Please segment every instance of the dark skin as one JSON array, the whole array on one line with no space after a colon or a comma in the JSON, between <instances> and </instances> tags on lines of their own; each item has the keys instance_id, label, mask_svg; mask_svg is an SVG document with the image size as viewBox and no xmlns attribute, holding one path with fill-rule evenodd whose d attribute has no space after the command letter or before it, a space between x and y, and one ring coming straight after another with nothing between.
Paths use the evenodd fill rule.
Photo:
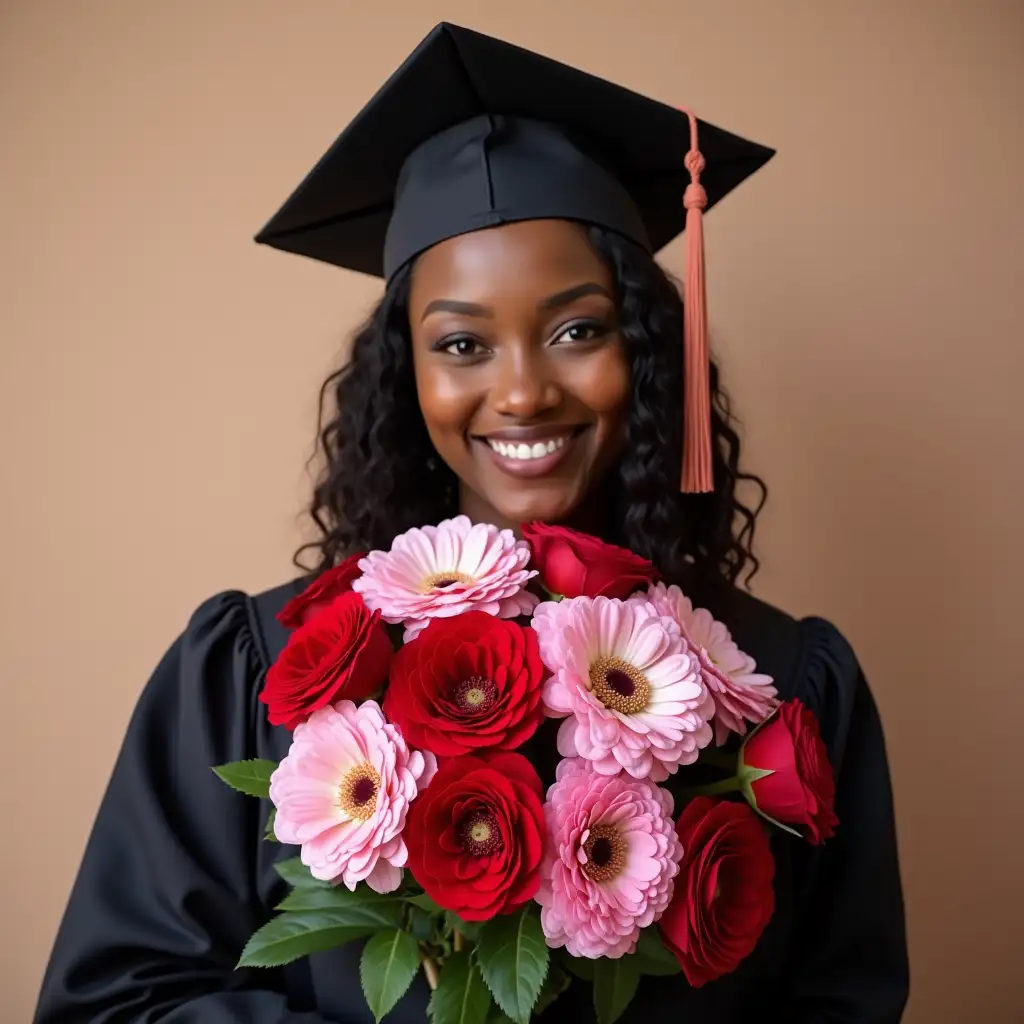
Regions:
<instances>
[{"instance_id":1,"label":"dark skin","mask_svg":"<svg viewBox=\"0 0 1024 1024\"><path fill-rule=\"evenodd\" d=\"M590 245L582 227L563 220L536 220L500 226L443 241L420 256L412 273L410 323L419 404L435 450L460 479L460 507L472 520L515 529L522 523L537 520L599 532L600 512L594 493L623 448L630 387L629 361L618 328L612 274Z\"/></svg>"}]
</instances>

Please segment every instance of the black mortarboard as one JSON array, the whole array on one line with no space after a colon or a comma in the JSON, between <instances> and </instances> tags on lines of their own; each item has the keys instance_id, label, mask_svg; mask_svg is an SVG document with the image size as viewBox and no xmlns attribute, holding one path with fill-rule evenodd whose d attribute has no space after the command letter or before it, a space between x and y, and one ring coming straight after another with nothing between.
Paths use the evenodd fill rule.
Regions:
<instances>
[{"instance_id":1,"label":"black mortarboard","mask_svg":"<svg viewBox=\"0 0 1024 1024\"><path fill-rule=\"evenodd\" d=\"M542 218L569 219L610 228L654 253L688 227L686 310L687 419L684 490L710 490L710 428L700 215L768 161L774 151L698 120L694 116L517 46L448 23L434 28L349 125L255 239L263 244L387 279L417 254L447 238L504 223Z\"/></svg>"}]
</instances>

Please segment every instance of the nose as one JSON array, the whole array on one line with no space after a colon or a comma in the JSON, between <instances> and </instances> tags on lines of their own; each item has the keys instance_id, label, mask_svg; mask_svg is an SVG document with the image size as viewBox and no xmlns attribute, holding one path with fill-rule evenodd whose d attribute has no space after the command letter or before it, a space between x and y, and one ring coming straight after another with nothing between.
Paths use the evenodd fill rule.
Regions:
<instances>
[{"instance_id":1,"label":"nose","mask_svg":"<svg viewBox=\"0 0 1024 1024\"><path fill-rule=\"evenodd\" d=\"M497 375L491 390L490 399L493 409L503 416L525 420L533 419L558 407L563 399L562 388L554 375L547 359L531 345L513 345L504 347L496 368Z\"/></svg>"}]
</instances>

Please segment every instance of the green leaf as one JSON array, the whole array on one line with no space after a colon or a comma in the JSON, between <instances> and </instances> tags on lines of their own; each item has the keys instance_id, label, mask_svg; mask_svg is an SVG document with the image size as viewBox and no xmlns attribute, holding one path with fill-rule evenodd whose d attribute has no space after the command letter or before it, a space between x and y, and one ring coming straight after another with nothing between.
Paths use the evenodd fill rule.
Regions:
<instances>
[{"instance_id":1,"label":"green leaf","mask_svg":"<svg viewBox=\"0 0 1024 1024\"><path fill-rule=\"evenodd\" d=\"M517 914L495 917L482 928L477 949L478 960L484 980L501 1009L519 1024L526 1024L539 994L548 970L549 954L539 922L527 909Z\"/></svg>"},{"instance_id":2,"label":"green leaf","mask_svg":"<svg viewBox=\"0 0 1024 1024\"><path fill-rule=\"evenodd\" d=\"M392 901L363 885L353 892L342 886L325 888L313 887L294 888L275 908L280 911L293 911L344 910L357 907L378 915L383 928L397 927L401 919L401 910L397 901Z\"/></svg>"},{"instance_id":3,"label":"green leaf","mask_svg":"<svg viewBox=\"0 0 1024 1024\"><path fill-rule=\"evenodd\" d=\"M249 796L269 798L270 775L279 767L275 762L262 759L253 759L228 763L212 769L217 776L230 787Z\"/></svg>"},{"instance_id":4,"label":"green leaf","mask_svg":"<svg viewBox=\"0 0 1024 1024\"><path fill-rule=\"evenodd\" d=\"M442 968L437 989L432 993L428 1007L428 1014L433 1024L484 1024L489 1018L489 1012L493 1006L491 995L476 966L472 964L469 952L463 951L454 954L447 960Z\"/></svg>"},{"instance_id":5,"label":"green leaf","mask_svg":"<svg viewBox=\"0 0 1024 1024\"><path fill-rule=\"evenodd\" d=\"M533 1011L534 1015L539 1015L562 995L570 985L572 980L569 974L556 965L551 964Z\"/></svg>"},{"instance_id":6,"label":"green leaf","mask_svg":"<svg viewBox=\"0 0 1024 1024\"><path fill-rule=\"evenodd\" d=\"M274 867L278 874L290 885L296 888L331 888L330 883L314 878L311 874L309 868L302 863L299 856L276 862Z\"/></svg>"},{"instance_id":7,"label":"green leaf","mask_svg":"<svg viewBox=\"0 0 1024 1024\"><path fill-rule=\"evenodd\" d=\"M278 842L277 838L274 831L274 826L276 818L276 808L271 808L268 817L264 833L264 840L274 842Z\"/></svg>"},{"instance_id":8,"label":"green leaf","mask_svg":"<svg viewBox=\"0 0 1024 1024\"><path fill-rule=\"evenodd\" d=\"M594 986L594 1003L598 1024L613 1024L621 1016L636 993L640 976L631 956L625 956L601 964L599 969L595 971Z\"/></svg>"},{"instance_id":9,"label":"green leaf","mask_svg":"<svg viewBox=\"0 0 1024 1024\"><path fill-rule=\"evenodd\" d=\"M657 928L649 927L641 931L635 952L631 958L639 973L646 975L671 976L681 972L681 967L675 956L665 945Z\"/></svg>"},{"instance_id":10,"label":"green leaf","mask_svg":"<svg viewBox=\"0 0 1024 1024\"><path fill-rule=\"evenodd\" d=\"M407 902L431 914L441 914L444 910L429 896L425 892L417 895L401 897Z\"/></svg>"},{"instance_id":11,"label":"green leaf","mask_svg":"<svg viewBox=\"0 0 1024 1024\"><path fill-rule=\"evenodd\" d=\"M563 947L559 952L559 961L567 971L579 979L590 982L594 981L595 967L594 959L573 957Z\"/></svg>"},{"instance_id":12,"label":"green leaf","mask_svg":"<svg viewBox=\"0 0 1024 1024\"><path fill-rule=\"evenodd\" d=\"M367 936L381 928L380 919L363 912L366 908L354 907L345 910L294 912L282 913L255 932L246 945L238 962L238 967L272 967L284 965L304 956L336 947Z\"/></svg>"},{"instance_id":13,"label":"green leaf","mask_svg":"<svg viewBox=\"0 0 1024 1024\"><path fill-rule=\"evenodd\" d=\"M419 948L415 939L405 931L396 930L375 934L365 946L361 957L360 974L363 991L369 1008L378 1022L392 1009L408 988L417 972L420 963Z\"/></svg>"}]
</instances>

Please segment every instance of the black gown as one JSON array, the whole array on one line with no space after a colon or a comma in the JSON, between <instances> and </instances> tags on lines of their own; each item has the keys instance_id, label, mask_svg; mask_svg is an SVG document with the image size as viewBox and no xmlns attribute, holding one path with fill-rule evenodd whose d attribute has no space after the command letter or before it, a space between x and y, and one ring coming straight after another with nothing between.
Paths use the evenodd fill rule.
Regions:
<instances>
[{"instance_id":1,"label":"black gown","mask_svg":"<svg viewBox=\"0 0 1024 1024\"><path fill-rule=\"evenodd\" d=\"M304 1024L372 1022L359 983L360 943L312 956L280 970L234 970L249 935L269 918L287 888L272 867L275 860L296 855L296 848L262 840L269 804L234 793L216 778L209 766L245 758L282 759L292 734L268 724L265 706L256 699L267 667L287 641L273 615L302 587L298 581L254 598L234 591L204 602L160 664L139 700L95 824L45 975L35 1020L40 1024L105 1024L160 1021L164 1024ZM908 964L889 775L879 714L853 653L836 628L819 618L798 621L746 595L738 595L728 621L736 640L776 682L782 698L800 697L818 717L837 779L838 833L820 848L773 829L777 908L755 951L735 972L696 990L680 976L644 979L621 1024L656 1021L715 1024L754 1020L879 1024L900 1020L908 989ZM589 985L576 981L543 1017L565 1024L594 1021ZM421 974L387 1018L389 1024L424 1024L428 989Z\"/></svg>"}]
</instances>

